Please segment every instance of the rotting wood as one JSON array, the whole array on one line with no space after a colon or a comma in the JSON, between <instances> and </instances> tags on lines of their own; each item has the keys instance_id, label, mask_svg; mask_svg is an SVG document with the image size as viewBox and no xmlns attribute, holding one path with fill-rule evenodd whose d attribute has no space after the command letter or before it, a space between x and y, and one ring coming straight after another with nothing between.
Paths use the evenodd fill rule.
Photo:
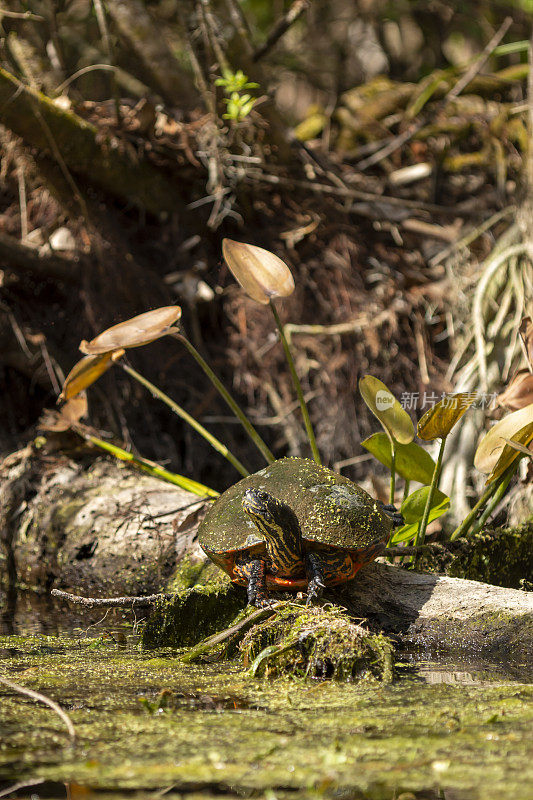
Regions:
<instances>
[{"instance_id":1,"label":"rotting wood","mask_svg":"<svg viewBox=\"0 0 533 800\"><path fill-rule=\"evenodd\" d=\"M476 581L414 572L383 563L373 563L360 571L357 578L338 596L353 613L381 623L388 631L399 633L410 643L427 647L497 653L507 652L512 659L530 657L533 653L533 593L499 587Z\"/></svg>"},{"instance_id":2,"label":"rotting wood","mask_svg":"<svg viewBox=\"0 0 533 800\"><path fill-rule=\"evenodd\" d=\"M72 112L63 110L45 95L26 86L0 67L0 107L2 111L2 124L22 138L25 144L36 148L45 153L52 153L56 148L69 169L112 195L157 215L183 209L179 191L179 184L138 153L133 154L128 148L121 148L118 141L102 138L95 127Z\"/></svg>"}]
</instances>

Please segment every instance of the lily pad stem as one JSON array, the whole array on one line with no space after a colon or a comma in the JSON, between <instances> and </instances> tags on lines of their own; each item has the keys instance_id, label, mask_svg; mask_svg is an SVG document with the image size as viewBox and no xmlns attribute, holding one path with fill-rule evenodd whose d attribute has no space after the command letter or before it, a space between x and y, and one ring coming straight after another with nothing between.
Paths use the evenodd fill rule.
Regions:
<instances>
[{"instance_id":1,"label":"lily pad stem","mask_svg":"<svg viewBox=\"0 0 533 800\"><path fill-rule=\"evenodd\" d=\"M488 503L487 508L476 525L472 533L480 529L495 506L499 501L503 495L515 471L518 461L519 460L515 460L502 475L500 481L491 482L485 491L469 513L451 535L449 540L454 541L461 536L468 532L479 511ZM500 488L501 492L493 505L493 503Z\"/></svg>"},{"instance_id":2,"label":"lily pad stem","mask_svg":"<svg viewBox=\"0 0 533 800\"><path fill-rule=\"evenodd\" d=\"M403 496L403 501L405 501L409 495L410 484L410 480L406 479L405 480Z\"/></svg>"},{"instance_id":3,"label":"lily pad stem","mask_svg":"<svg viewBox=\"0 0 533 800\"><path fill-rule=\"evenodd\" d=\"M510 474L503 479L498 485L497 489L485 508L478 521L472 530L470 535L475 535L483 528L487 521L502 499L513 475L514 470L512 470Z\"/></svg>"},{"instance_id":4,"label":"lily pad stem","mask_svg":"<svg viewBox=\"0 0 533 800\"><path fill-rule=\"evenodd\" d=\"M229 450L226 446L210 433L195 419L157 387L129 365L119 361L118 365L133 378L144 386L156 397L166 404L175 413L197 431L213 448L230 462L241 475L247 477L249 473L244 466Z\"/></svg>"},{"instance_id":5,"label":"lily pad stem","mask_svg":"<svg viewBox=\"0 0 533 800\"><path fill-rule=\"evenodd\" d=\"M85 439L89 441L94 445L105 451L110 453L119 460L132 463L142 471L150 475L164 480L169 483L179 486L185 490L197 495L203 498L208 497L215 498L219 496L219 493L211 488L179 474L173 473L168 471L156 464L133 454L111 443L107 442L89 434L81 433Z\"/></svg>"},{"instance_id":6,"label":"lily pad stem","mask_svg":"<svg viewBox=\"0 0 533 800\"><path fill-rule=\"evenodd\" d=\"M433 497L439 481L442 465L443 455L447 436L442 436L440 447L436 462L424 511L417 533L415 541L415 545L418 546L423 544L425 539L425 534L428 522L429 515L432 505Z\"/></svg>"},{"instance_id":7,"label":"lily pad stem","mask_svg":"<svg viewBox=\"0 0 533 800\"><path fill-rule=\"evenodd\" d=\"M321 460L314 433L311 423L301 384L297 374L294 362L284 331L282 324L276 309L272 301L270 301L270 305L279 333L295 389L298 397L309 441L312 451L313 457L316 463L321 464Z\"/></svg>"},{"instance_id":8,"label":"lily pad stem","mask_svg":"<svg viewBox=\"0 0 533 800\"><path fill-rule=\"evenodd\" d=\"M396 453L396 440L391 436L391 464L390 485L389 502L392 506L394 504L395 490L396 473L395 469Z\"/></svg>"},{"instance_id":9,"label":"lily pad stem","mask_svg":"<svg viewBox=\"0 0 533 800\"><path fill-rule=\"evenodd\" d=\"M239 420L249 436L269 464L275 460L275 457L257 431L250 422L242 410L207 363L189 340L181 334L175 334L174 337L182 343L197 362L227 404Z\"/></svg>"}]
</instances>

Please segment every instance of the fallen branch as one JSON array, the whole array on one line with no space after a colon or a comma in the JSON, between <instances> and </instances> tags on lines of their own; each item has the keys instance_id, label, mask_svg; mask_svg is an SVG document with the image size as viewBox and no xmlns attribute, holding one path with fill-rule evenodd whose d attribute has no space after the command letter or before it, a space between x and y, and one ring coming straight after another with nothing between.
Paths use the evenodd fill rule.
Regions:
<instances>
[{"instance_id":1,"label":"fallen branch","mask_svg":"<svg viewBox=\"0 0 533 800\"><path fill-rule=\"evenodd\" d=\"M72 112L61 109L47 96L26 86L0 67L0 113L3 125L22 138L26 144L37 148L44 153L59 152L67 168L111 194L156 214L182 209L176 182L139 153L131 153L129 149L121 150L116 141L103 139L95 126L82 119ZM50 136L55 144L52 149Z\"/></svg>"},{"instance_id":2,"label":"fallen branch","mask_svg":"<svg viewBox=\"0 0 533 800\"><path fill-rule=\"evenodd\" d=\"M135 608L152 605L161 599L168 599L173 595L162 593L144 596L129 596L105 598L84 597L57 589L52 589L51 595L88 608L99 607Z\"/></svg>"},{"instance_id":3,"label":"fallen branch","mask_svg":"<svg viewBox=\"0 0 533 800\"><path fill-rule=\"evenodd\" d=\"M76 739L76 735L74 727L70 719L64 710L54 701L45 695L10 681L0 676L0 682L16 693L30 697L30 698L43 703L53 710L62 720L65 724L72 740Z\"/></svg>"},{"instance_id":4,"label":"fallen branch","mask_svg":"<svg viewBox=\"0 0 533 800\"><path fill-rule=\"evenodd\" d=\"M352 613L376 621L388 631L401 634L406 641L412 644L448 650L464 650L499 654L512 652L515 658L530 656L533 649L533 593L496 586L476 581L415 572L383 563L372 563L360 571L357 578L338 594Z\"/></svg>"}]
</instances>

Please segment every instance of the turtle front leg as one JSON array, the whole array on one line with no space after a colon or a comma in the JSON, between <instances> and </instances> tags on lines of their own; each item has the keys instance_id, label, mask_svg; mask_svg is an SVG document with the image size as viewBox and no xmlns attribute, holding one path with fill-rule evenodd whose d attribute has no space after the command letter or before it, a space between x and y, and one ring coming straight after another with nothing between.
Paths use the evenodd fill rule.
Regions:
<instances>
[{"instance_id":1,"label":"turtle front leg","mask_svg":"<svg viewBox=\"0 0 533 800\"><path fill-rule=\"evenodd\" d=\"M242 581L246 581L248 600L249 605L260 607L270 603L266 587L266 563L264 559L258 558L247 558L236 563L234 567L234 577L239 577Z\"/></svg>"},{"instance_id":2,"label":"turtle front leg","mask_svg":"<svg viewBox=\"0 0 533 800\"><path fill-rule=\"evenodd\" d=\"M313 552L307 552L304 558L305 569L308 579L308 588L306 605L309 605L321 597L325 588L325 578L324 580L325 564L319 555Z\"/></svg>"},{"instance_id":3,"label":"turtle front leg","mask_svg":"<svg viewBox=\"0 0 533 800\"><path fill-rule=\"evenodd\" d=\"M269 599L266 588L266 565L264 559L255 559L250 562L248 583L247 590L249 604L259 607L269 604Z\"/></svg>"}]
</instances>

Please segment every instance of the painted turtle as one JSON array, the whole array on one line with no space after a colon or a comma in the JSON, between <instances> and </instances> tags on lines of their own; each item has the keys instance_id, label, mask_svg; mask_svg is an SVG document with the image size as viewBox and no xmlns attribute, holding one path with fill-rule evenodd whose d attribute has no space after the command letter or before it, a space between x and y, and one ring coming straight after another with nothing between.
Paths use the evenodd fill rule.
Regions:
<instances>
[{"instance_id":1,"label":"painted turtle","mask_svg":"<svg viewBox=\"0 0 533 800\"><path fill-rule=\"evenodd\" d=\"M204 552L238 584L247 587L249 604L262 605L268 601L268 591L308 590L308 603L320 596L324 588L350 580L362 566L375 558L383 549L394 524L400 524L401 517L394 514L395 508L382 505L352 481L308 459L283 458L238 482L221 495L210 509L199 527L199 541Z\"/></svg>"}]
</instances>

